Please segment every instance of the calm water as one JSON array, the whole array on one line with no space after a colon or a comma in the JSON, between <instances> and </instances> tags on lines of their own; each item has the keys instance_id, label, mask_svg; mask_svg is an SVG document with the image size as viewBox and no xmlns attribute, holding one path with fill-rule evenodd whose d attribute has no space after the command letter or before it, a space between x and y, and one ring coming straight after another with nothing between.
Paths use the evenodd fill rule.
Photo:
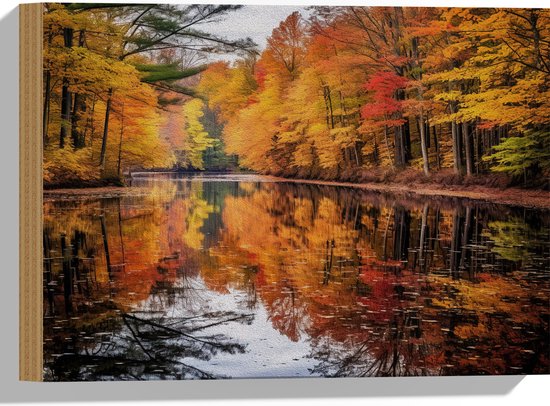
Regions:
<instances>
[{"instance_id":1,"label":"calm water","mask_svg":"<svg viewBox=\"0 0 550 406\"><path fill-rule=\"evenodd\" d=\"M277 183L252 175L190 177L156 174L133 180L143 193L119 198L46 200L44 204L44 355L46 380L129 380L249 377L450 375L550 373L550 212L455 200L401 199L339 187Z\"/></svg>"}]
</instances>

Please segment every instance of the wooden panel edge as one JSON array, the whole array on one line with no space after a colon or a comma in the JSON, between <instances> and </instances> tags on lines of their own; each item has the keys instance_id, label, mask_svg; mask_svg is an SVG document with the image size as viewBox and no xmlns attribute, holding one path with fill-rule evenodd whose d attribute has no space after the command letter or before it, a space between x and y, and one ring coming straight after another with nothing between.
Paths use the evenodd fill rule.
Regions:
<instances>
[{"instance_id":1,"label":"wooden panel edge","mask_svg":"<svg viewBox=\"0 0 550 406\"><path fill-rule=\"evenodd\" d=\"M43 328L42 297L42 146L41 124L42 68L42 22L43 4L36 4L20 4L19 9L19 72L20 87L19 96L19 141L20 145L19 180L19 278L20 282L19 293L19 380L43 381L43 341L42 332Z\"/></svg>"}]
</instances>

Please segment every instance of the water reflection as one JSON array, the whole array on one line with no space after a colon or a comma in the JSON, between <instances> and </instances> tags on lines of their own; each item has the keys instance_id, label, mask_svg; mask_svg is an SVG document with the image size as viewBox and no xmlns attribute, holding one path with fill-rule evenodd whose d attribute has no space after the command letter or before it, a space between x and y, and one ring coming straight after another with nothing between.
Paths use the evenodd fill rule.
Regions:
<instances>
[{"instance_id":1,"label":"water reflection","mask_svg":"<svg viewBox=\"0 0 550 406\"><path fill-rule=\"evenodd\" d=\"M135 180L146 193L139 196L85 200L51 200L45 202L44 241L45 380L165 379L216 378L251 376L366 376L549 373L550 216L548 212L452 200L403 199L335 187L267 182L257 176L185 178L156 175Z\"/></svg>"}]
</instances>

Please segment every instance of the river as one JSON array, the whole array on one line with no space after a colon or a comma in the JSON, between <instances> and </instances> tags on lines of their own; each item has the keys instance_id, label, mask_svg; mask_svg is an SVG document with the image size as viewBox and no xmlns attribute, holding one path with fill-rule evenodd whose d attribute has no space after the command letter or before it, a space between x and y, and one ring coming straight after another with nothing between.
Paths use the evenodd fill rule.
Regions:
<instances>
[{"instance_id":1,"label":"river","mask_svg":"<svg viewBox=\"0 0 550 406\"><path fill-rule=\"evenodd\" d=\"M343 187L290 183L254 175L214 175L140 174L132 180L139 193L119 197L47 199L44 204L44 379L48 381L186 379L246 377L461 375L550 373L550 212L456 199L400 197Z\"/></svg>"}]
</instances>

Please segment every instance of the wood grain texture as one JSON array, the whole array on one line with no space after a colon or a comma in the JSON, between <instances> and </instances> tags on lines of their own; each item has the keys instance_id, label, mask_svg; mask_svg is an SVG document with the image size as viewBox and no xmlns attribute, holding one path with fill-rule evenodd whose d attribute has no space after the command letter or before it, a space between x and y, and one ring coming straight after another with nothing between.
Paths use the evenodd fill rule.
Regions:
<instances>
[{"instance_id":1,"label":"wood grain texture","mask_svg":"<svg viewBox=\"0 0 550 406\"><path fill-rule=\"evenodd\" d=\"M19 356L20 361L19 372L19 380L42 381L43 372L42 303L42 145L41 127L42 71L42 4L23 4L19 6L20 96L19 104L20 142L20 231L19 257L20 265L20 287L19 312L20 316L19 339L20 343Z\"/></svg>"}]
</instances>

